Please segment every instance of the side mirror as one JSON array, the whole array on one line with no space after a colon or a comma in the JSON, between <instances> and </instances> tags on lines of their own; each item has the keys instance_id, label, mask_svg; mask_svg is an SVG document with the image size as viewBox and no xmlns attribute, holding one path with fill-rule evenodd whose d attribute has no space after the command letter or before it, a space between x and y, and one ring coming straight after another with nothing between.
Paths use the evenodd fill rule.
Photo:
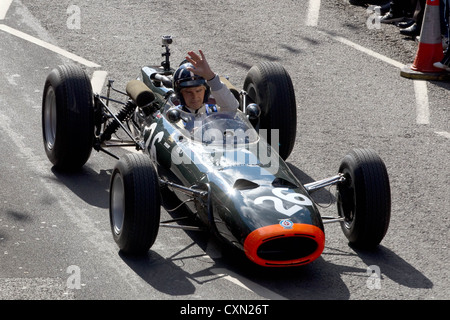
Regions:
<instances>
[{"instance_id":1,"label":"side mirror","mask_svg":"<svg viewBox=\"0 0 450 320\"><path fill-rule=\"evenodd\" d=\"M258 104L252 103L251 103L246 106L245 111L246 115L249 120L254 120L258 119L261 113L261 110Z\"/></svg>"},{"instance_id":2,"label":"side mirror","mask_svg":"<svg viewBox=\"0 0 450 320\"><path fill-rule=\"evenodd\" d=\"M167 111L167 116L168 120L172 123L177 123L181 118L181 114L180 110L174 108Z\"/></svg>"}]
</instances>

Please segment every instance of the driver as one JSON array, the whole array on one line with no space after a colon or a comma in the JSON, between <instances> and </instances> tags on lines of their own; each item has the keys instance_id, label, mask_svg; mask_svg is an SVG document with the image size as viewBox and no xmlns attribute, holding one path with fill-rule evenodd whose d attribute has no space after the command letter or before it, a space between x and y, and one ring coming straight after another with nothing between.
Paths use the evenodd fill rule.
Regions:
<instances>
[{"instance_id":1,"label":"driver","mask_svg":"<svg viewBox=\"0 0 450 320\"><path fill-rule=\"evenodd\" d=\"M222 111L235 111L239 108L239 103L235 97L227 87L211 69L207 61L203 52L199 50L200 55L192 51L188 52L186 59L175 72L173 78L173 87L176 95L181 103L180 107L183 111L196 114L196 116L205 117L212 112L217 112L217 106ZM213 96L217 105L212 105L207 103L211 93Z\"/></svg>"}]
</instances>

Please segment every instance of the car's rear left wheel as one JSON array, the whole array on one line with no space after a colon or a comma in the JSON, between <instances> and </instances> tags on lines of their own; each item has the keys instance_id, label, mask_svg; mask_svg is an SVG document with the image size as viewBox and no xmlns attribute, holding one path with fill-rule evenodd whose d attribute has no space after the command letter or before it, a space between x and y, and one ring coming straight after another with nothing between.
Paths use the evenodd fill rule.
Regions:
<instances>
[{"instance_id":1,"label":"car's rear left wheel","mask_svg":"<svg viewBox=\"0 0 450 320\"><path fill-rule=\"evenodd\" d=\"M51 71L46 80L44 88L42 107L42 130L45 151L50 161L54 164L56 168L67 171L78 169L84 165L88 159L92 150L94 138L94 119L93 96L90 80L82 69L76 66L63 65L58 67Z\"/></svg>"}]
</instances>

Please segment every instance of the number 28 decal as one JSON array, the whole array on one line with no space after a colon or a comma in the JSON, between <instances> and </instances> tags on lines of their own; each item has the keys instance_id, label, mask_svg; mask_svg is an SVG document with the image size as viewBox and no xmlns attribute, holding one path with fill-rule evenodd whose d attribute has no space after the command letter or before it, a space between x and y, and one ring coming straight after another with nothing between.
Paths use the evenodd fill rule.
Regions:
<instances>
[{"instance_id":1,"label":"number 28 decal","mask_svg":"<svg viewBox=\"0 0 450 320\"><path fill-rule=\"evenodd\" d=\"M288 191L288 188L273 188L272 193L276 196L262 196L255 199L254 203L258 205L262 204L265 201L269 201L273 202L274 208L280 213L290 217L303 208L303 206L313 206L312 201L304 195L296 193L283 193L283 191ZM286 209L284 205L284 201L288 202L293 205Z\"/></svg>"}]
</instances>

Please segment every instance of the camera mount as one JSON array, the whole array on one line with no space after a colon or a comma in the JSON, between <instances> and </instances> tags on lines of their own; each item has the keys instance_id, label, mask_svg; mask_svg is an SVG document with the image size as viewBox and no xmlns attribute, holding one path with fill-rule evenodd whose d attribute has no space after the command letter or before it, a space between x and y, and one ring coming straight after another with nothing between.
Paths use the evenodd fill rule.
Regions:
<instances>
[{"instance_id":1,"label":"camera mount","mask_svg":"<svg viewBox=\"0 0 450 320\"><path fill-rule=\"evenodd\" d=\"M170 72L171 68L170 67L170 52L169 45L172 44L173 40L172 36L168 35L163 35L162 38L162 47L165 47L165 52L162 53L162 56L166 58L165 59L161 64L161 65L164 69L165 72Z\"/></svg>"}]
</instances>

